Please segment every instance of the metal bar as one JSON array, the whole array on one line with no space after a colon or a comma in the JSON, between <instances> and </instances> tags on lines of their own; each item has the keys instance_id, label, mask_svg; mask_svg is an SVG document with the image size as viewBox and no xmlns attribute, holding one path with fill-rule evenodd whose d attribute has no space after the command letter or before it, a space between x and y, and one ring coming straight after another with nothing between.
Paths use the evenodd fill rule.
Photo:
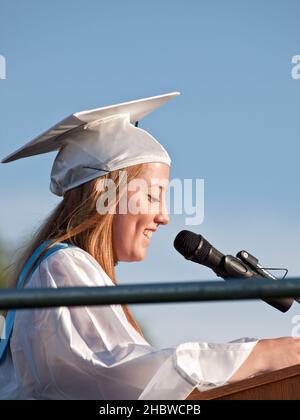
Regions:
<instances>
[{"instance_id":1,"label":"metal bar","mask_svg":"<svg viewBox=\"0 0 300 420\"><path fill-rule=\"evenodd\" d=\"M53 289L39 288L11 289L1 289L0 294L0 309L12 309L69 306L80 306L122 304L158 303L177 302L212 301L227 300L260 299L276 297L300 297L300 278L290 278L283 280L274 281L267 279L232 279L225 281L203 281L168 283L141 284L94 287L73 287Z\"/></svg>"}]
</instances>

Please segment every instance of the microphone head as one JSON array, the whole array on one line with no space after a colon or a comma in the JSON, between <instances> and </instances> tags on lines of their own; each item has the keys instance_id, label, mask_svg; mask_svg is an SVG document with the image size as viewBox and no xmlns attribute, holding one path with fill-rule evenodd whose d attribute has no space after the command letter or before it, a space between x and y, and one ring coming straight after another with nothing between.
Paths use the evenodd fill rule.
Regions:
<instances>
[{"instance_id":1,"label":"microphone head","mask_svg":"<svg viewBox=\"0 0 300 420\"><path fill-rule=\"evenodd\" d=\"M173 244L175 249L186 258L189 259L193 256L199 244L201 239L201 235L199 235L193 232L185 230L179 232L176 237Z\"/></svg>"}]
</instances>

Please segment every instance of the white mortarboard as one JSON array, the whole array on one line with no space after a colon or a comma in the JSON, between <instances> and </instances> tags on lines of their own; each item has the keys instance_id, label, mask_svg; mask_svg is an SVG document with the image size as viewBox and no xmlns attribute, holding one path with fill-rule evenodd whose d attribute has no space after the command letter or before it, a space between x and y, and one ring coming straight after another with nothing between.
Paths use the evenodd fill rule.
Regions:
<instances>
[{"instance_id":1,"label":"white mortarboard","mask_svg":"<svg viewBox=\"0 0 300 420\"><path fill-rule=\"evenodd\" d=\"M66 191L105 174L111 171L142 163L158 162L170 165L171 160L167 152L159 142L145 130L137 127L137 122L172 98L180 94L178 91L167 94L118 104L75 113L66 118L42 134L2 160L2 164L22 158L59 150L52 167L50 188L53 193L62 197Z\"/></svg>"}]
</instances>

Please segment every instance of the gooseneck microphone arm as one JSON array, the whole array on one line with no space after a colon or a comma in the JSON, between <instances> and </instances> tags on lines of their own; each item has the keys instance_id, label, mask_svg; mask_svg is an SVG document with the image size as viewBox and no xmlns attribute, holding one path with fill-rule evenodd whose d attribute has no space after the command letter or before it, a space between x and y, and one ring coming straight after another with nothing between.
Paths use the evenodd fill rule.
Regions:
<instances>
[{"instance_id":1,"label":"gooseneck microphone arm","mask_svg":"<svg viewBox=\"0 0 300 420\"><path fill-rule=\"evenodd\" d=\"M236 257L229 255L224 255L215 248L202 236L189 231L184 230L177 235L174 241L174 248L187 259L210 268L215 272L217 276L222 278L225 280L237 278L266 278L272 281L276 280L270 273L265 270L262 270L260 265L258 265L258 260L250 254L245 251L241 251ZM275 298L273 299L265 299L264 301L282 312L288 311L293 302L292 298ZM257 264L257 269L255 265L255 260Z\"/></svg>"}]
</instances>

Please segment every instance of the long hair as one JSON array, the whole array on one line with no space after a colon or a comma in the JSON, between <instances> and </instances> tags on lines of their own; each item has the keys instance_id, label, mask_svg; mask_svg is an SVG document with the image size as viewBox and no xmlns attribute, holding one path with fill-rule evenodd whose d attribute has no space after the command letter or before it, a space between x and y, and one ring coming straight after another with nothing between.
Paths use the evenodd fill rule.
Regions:
<instances>
[{"instance_id":1,"label":"long hair","mask_svg":"<svg viewBox=\"0 0 300 420\"><path fill-rule=\"evenodd\" d=\"M117 284L115 269L117 262L116 256L113 247L112 234L114 213L99 214L97 210L97 202L106 189L102 186L111 179L115 184L116 188L116 197L115 204L117 205L124 191L120 186L122 182L122 174L126 174L127 183L138 176L144 167L144 164L139 164L120 170L112 171L105 175L85 183L68 191L64 194L63 199L56 207L29 241L24 250L13 265L13 271L9 283L13 288L16 284L19 276L27 261L37 247L47 240L51 241L41 254L41 256L52 246L57 243L64 241L79 247L93 256L113 282ZM140 335L144 335L134 319L127 305L122 304L122 307L128 320ZM33 268L37 264L33 264L27 271L25 279Z\"/></svg>"}]
</instances>

